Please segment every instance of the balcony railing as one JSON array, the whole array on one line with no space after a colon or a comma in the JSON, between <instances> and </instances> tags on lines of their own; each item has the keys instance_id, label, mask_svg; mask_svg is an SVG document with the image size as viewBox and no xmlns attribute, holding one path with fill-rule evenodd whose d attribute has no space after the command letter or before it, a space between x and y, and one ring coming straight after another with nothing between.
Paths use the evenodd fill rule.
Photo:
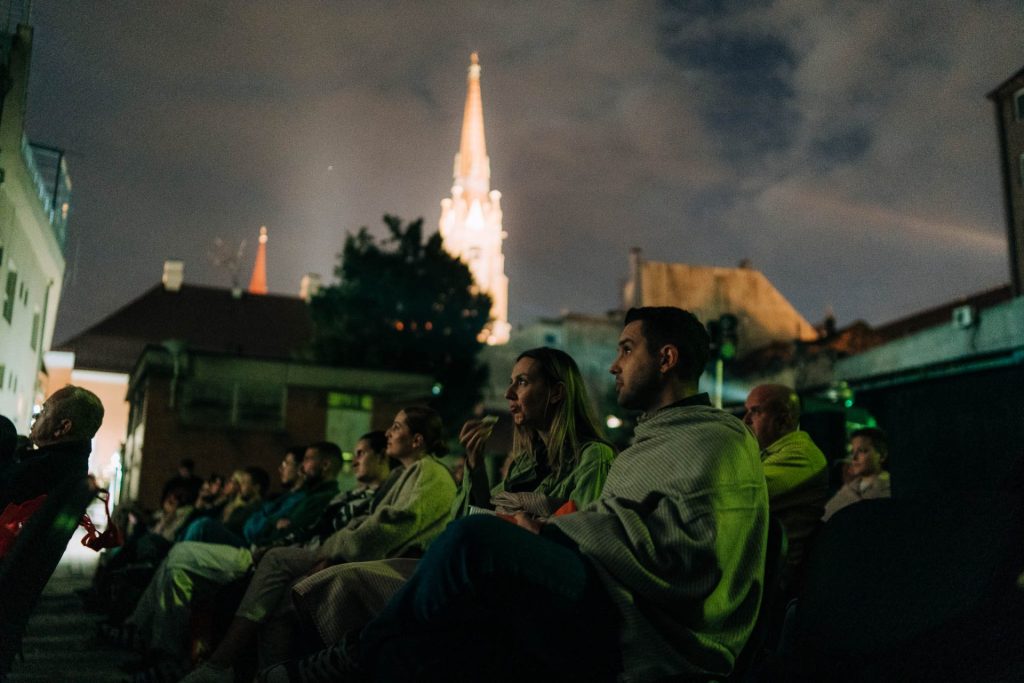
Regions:
<instances>
[{"instance_id":1,"label":"balcony railing","mask_svg":"<svg viewBox=\"0 0 1024 683\"><path fill-rule=\"evenodd\" d=\"M29 142L26 137L22 136L22 155L40 200L42 208L48 219L61 250L64 251L67 239L67 224L71 199L71 183L63 150Z\"/></svg>"}]
</instances>

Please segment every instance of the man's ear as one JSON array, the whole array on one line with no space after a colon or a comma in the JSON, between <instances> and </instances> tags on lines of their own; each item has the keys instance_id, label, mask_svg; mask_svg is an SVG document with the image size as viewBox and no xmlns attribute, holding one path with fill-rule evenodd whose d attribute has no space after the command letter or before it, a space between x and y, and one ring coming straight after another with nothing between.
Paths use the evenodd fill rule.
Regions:
<instances>
[{"instance_id":1,"label":"man's ear","mask_svg":"<svg viewBox=\"0 0 1024 683\"><path fill-rule=\"evenodd\" d=\"M673 345L666 345L660 348L658 362L659 371L663 373L667 373L673 369L679 363L679 353L677 348Z\"/></svg>"},{"instance_id":2,"label":"man's ear","mask_svg":"<svg viewBox=\"0 0 1024 683\"><path fill-rule=\"evenodd\" d=\"M60 438L70 434L73 428L72 422L69 418L65 418L60 421L58 427L54 431L54 437Z\"/></svg>"}]
</instances>

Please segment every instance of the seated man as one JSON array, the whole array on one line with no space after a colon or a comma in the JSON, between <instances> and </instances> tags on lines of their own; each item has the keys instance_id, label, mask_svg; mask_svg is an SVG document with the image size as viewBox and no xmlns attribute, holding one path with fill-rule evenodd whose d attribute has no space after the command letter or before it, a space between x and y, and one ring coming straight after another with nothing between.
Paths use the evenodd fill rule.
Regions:
<instances>
[{"instance_id":1,"label":"seated man","mask_svg":"<svg viewBox=\"0 0 1024 683\"><path fill-rule=\"evenodd\" d=\"M828 495L828 475L825 457L806 432L799 429L800 409L799 398L793 389L779 384L763 384L751 390L745 404L744 422L751 428L758 442L768 490L770 510L779 520L786 534L788 543L787 565L781 578L782 590L788 594L798 589L806 542L817 527Z\"/></svg>"},{"instance_id":2,"label":"seated man","mask_svg":"<svg viewBox=\"0 0 1024 683\"><path fill-rule=\"evenodd\" d=\"M208 592L214 587L243 577L253 564L253 556L249 549L224 544L185 541L175 545L158 569L132 614L126 621L149 647L150 653L147 662L158 666L165 660L182 665L187 655L189 607L197 590ZM271 541L290 532L292 526L304 527L314 522L337 492L336 479L342 464L340 448L329 442L321 442L307 448L302 464L305 483L295 504L287 508L287 516L269 517L268 524L273 530L265 540Z\"/></svg>"},{"instance_id":3,"label":"seated man","mask_svg":"<svg viewBox=\"0 0 1024 683\"><path fill-rule=\"evenodd\" d=\"M92 438L100 427L104 413L103 405L92 392L69 384L52 394L44 403L31 428L29 438L36 448L20 451L20 462L9 461L3 469L3 475L0 484L0 557L10 548L22 525L41 506L47 495L71 481L86 478Z\"/></svg>"},{"instance_id":4,"label":"seated man","mask_svg":"<svg viewBox=\"0 0 1024 683\"><path fill-rule=\"evenodd\" d=\"M70 479L85 478L88 473L88 458L91 451L91 440L101 425L104 413L102 404L96 395L83 388L69 385L53 393L44 403L31 428L29 438L35 448L21 452L21 461L10 467L4 480L0 484L0 511L10 503L21 503L51 491Z\"/></svg>"},{"instance_id":5,"label":"seated man","mask_svg":"<svg viewBox=\"0 0 1024 683\"><path fill-rule=\"evenodd\" d=\"M822 520L826 522L838 511L852 504L868 499L891 497L891 486L889 473L885 468L888 458L888 441L884 432L877 428L863 428L852 432L850 439L850 462L846 473L849 479L826 504Z\"/></svg>"},{"instance_id":6,"label":"seated man","mask_svg":"<svg viewBox=\"0 0 1024 683\"><path fill-rule=\"evenodd\" d=\"M265 681L544 680L609 680L618 675L630 681L719 679L729 675L754 626L761 600L767 536L768 499L755 438L737 418L711 407L706 394L697 394L698 379L710 357L707 331L690 313L668 307L630 309L612 368L620 406L645 411L636 427L634 443L615 459L600 497L579 511L539 524L520 513L517 526L493 516L476 515L453 522L426 553L413 576L372 622L331 649L264 672ZM451 642L467 644L454 658L450 651Z\"/></svg>"}]
</instances>

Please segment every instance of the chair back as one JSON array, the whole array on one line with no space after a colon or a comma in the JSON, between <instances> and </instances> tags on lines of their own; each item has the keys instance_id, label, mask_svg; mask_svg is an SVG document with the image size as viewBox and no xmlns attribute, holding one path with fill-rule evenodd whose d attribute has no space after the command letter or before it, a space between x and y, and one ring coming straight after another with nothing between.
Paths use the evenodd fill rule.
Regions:
<instances>
[{"instance_id":1,"label":"chair back","mask_svg":"<svg viewBox=\"0 0 1024 683\"><path fill-rule=\"evenodd\" d=\"M823 528L808 565L804 589L796 609L793 639L793 658L789 667L797 680L883 680L906 668L921 673L919 662L940 661L945 654L937 636L988 608L998 591L1010 588L1020 563L1010 559L1019 545L1019 500L989 493L984 495L966 495L938 501L883 499L863 501L837 512ZM970 646L965 642L953 650L963 655Z\"/></svg>"},{"instance_id":2,"label":"chair back","mask_svg":"<svg viewBox=\"0 0 1024 683\"><path fill-rule=\"evenodd\" d=\"M56 568L81 517L94 493L86 477L67 481L51 492L41 507L28 519L7 555L0 562L0 676L8 672L14 656L19 651L26 624L44 587Z\"/></svg>"}]
</instances>

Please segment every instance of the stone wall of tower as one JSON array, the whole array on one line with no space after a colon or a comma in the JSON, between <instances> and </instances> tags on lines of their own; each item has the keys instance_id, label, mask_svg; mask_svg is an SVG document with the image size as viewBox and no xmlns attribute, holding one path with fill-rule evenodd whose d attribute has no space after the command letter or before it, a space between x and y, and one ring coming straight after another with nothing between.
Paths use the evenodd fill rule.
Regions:
<instances>
[{"instance_id":1,"label":"stone wall of tower","mask_svg":"<svg viewBox=\"0 0 1024 683\"><path fill-rule=\"evenodd\" d=\"M508 280L505 275L502 243L506 236L502 226L501 193L490 189L490 166L485 144L479 80L480 69L474 53L469 73L467 99L465 110L460 150L455 156L453 184L450 197L443 200L439 228L446 249L465 262L470 269L477 287L492 297L491 320L481 335L481 340L489 344L503 344L508 341L510 330L508 319Z\"/></svg>"}]
</instances>

